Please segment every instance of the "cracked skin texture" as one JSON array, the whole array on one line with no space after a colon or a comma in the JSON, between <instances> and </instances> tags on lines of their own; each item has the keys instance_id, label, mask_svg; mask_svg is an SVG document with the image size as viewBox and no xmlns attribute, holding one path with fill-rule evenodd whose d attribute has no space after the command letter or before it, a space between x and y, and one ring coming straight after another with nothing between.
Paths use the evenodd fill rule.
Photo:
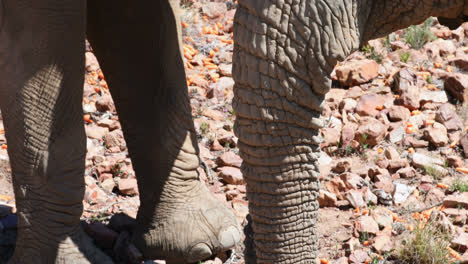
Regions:
<instances>
[{"instance_id":1,"label":"cracked skin texture","mask_svg":"<svg viewBox=\"0 0 468 264\"><path fill-rule=\"evenodd\" d=\"M2 0L0 6L0 102L8 141L19 220L18 239L12 263L113 263L110 259L96 248L79 227L84 187L83 177L86 140L83 125L81 104L84 62L83 57L85 32L93 46L111 88L138 180L141 204L132 240L147 258L163 257L174 263L194 262L231 247L241 238L234 215L213 198L197 178L198 152L180 50L180 27L176 10L177 0L139 2L119 0L89 1L87 9L84 0ZM445 17L453 22L468 15L468 2L461 0L399 0L239 0L239 7L235 17L235 43L233 71L235 96L233 104L237 114L235 127L243 160L242 170L246 180L257 263L314 263L317 249L318 171L320 114L323 100L331 84L329 75L337 61L341 60L368 40L421 21L431 15Z\"/></svg>"},{"instance_id":2,"label":"cracked skin texture","mask_svg":"<svg viewBox=\"0 0 468 264\"><path fill-rule=\"evenodd\" d=\"M331 86L330 74L337 62L343 59L367 41L390 33L398 29L422 22L429 16L440 16L455 20L468 14L468 1L460 0L402 0L398 1L346 0L337 1L325 0L240 0L234 23L234 38L233 77L235 81L233 105L237 116L234 130L239 139L238 145L243 159L242 171L247 184L247 194L254 235L254 248L257 260L247 260L248 263L315 263L317 248L317 233L316 229L318 207L319 177L319 129L323 124L320 115L324 98Z\"/></svg>"}]
</instances>

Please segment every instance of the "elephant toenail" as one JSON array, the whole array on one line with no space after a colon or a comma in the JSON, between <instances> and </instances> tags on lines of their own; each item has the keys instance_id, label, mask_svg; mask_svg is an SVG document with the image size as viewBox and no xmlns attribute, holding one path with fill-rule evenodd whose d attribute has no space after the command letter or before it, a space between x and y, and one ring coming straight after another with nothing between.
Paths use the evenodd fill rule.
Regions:
<instances>
[{"instance_id":1,"label":"elephant toenail","mask_svg":"<svg viewBox=\"0 0 468 264\"><path fill-rule=\"evenodd\" d=\"M223 231L220 235L220 236L219 240L223 248L223 249L227 249L231 248L237 244L240 241L241 235L238 228L232 226L227 229Z\"/></svg>"},{"instance_id":2,"label":"elephant toenail","mask_svg":"<svg viewBox=\"0 0 468 264\"><path fill-rule=\"evenodd\" d=\"M200 243L196 245L190 250L189 255L187 260L191 262L197 261L203 259L205 259L211 256L212 254L212 252L210 248L204 243Z\"/></svg>"}]
</instances>

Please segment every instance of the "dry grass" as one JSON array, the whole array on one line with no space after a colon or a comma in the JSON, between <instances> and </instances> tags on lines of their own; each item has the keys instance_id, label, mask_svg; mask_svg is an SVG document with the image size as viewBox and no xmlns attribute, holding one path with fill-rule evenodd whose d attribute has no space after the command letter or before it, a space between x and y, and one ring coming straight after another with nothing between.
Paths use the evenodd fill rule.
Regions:
<instances>
[{"instance_id":1,"label":"dry grass","mask_svg":"<svg viewBox=\"0 0 468 264\"><path fill-rule=\"evenodd\" d=\"M398 252L398 259L399 263L412 264L447 264L451 263L449 256L449 252L448 248L450 244L450 235L445 231L433 220L429 220L424 226L419 224L423 222L415 223L416 228L410 233L408 231L408 236L403 241L401 247Z\"/></svg>"}]
</instances>

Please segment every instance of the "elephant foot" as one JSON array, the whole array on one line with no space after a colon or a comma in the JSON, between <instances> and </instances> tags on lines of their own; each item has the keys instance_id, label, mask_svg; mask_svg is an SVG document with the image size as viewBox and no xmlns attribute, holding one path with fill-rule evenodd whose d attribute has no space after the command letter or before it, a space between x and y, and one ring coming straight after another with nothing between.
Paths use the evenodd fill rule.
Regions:
<instances>
[{"instance_id":1,"label":"elephant foot","mask_svg":"<svg viewBox=\"0 0 468 264\"><path fill-rule=\"evenodd\" d=\"M216 200L204 185L198 181L194 181L195 187L180 199L169 197L170 202L160 201L151 217L145 217L144 215L148 208L143 208L143 201L137 220L137 224L132 237L132 241L141 252L146 259L165 259L167 263L190 263L206 259L215 254L233 248L241 239L241 230L233 213L224 206L220 201Z\"/></svg>"},{"instance_id":2,"label":"elephant foot","mask_svg":"<svg viewBox=\"0 0 468 264\"><path fill-rule=\"evenodd\" d=\"M67 236L65 239L56 244L51 243L41 242L32 240L23 242L19 240L15 249L15 253L8 263L9 264L31 263L44 264L112 264L114 263L111 258L98 249L90 238L80 229L73 235Z\"/></svg>"}]
</instances>

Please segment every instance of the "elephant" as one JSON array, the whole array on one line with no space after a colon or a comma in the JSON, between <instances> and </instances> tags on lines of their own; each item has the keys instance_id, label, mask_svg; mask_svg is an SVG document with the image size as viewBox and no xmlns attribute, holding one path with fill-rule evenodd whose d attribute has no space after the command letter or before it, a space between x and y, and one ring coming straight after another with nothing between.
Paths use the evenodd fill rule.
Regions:
<instances>
[{"instance_id":1,"label":"elephant","mask_svg":"<svg viewBox=\"0 0 468 264\"><path fill-rule=\"evenodd\" d=\"M84 183L83 177L86 149L81 100L83 89L85 37L91 43L110 87L137 177L141 203L131 240L147 259L164 258L169 263L186 263L195 262L232 247L240 241L242 233L233 213L214 198L200 181L197 169L199 165L198 149L181 54L178 0L143 1L107 0L94 1L76 0L1 0L0 8L0 101L11 163L18 218L18 238L14 254L9 263L113 263L109 257L96 248L80 227L80 218L83 209ZM234 21L233 77L235 82L233 105L236 115L234 130L239 139L238 145L243 162L241 169L247 184L247 194L254 235L254 247L257 263L315 263L317 248L318 181L319 129L323 124L320 114L325 95L332 85L330 75L335 64L369 40L422 21L429 16L445 17L448 22L467 20L468 0L463 0L238 0L238 9Z\"/></svg>"}]
</instances>

